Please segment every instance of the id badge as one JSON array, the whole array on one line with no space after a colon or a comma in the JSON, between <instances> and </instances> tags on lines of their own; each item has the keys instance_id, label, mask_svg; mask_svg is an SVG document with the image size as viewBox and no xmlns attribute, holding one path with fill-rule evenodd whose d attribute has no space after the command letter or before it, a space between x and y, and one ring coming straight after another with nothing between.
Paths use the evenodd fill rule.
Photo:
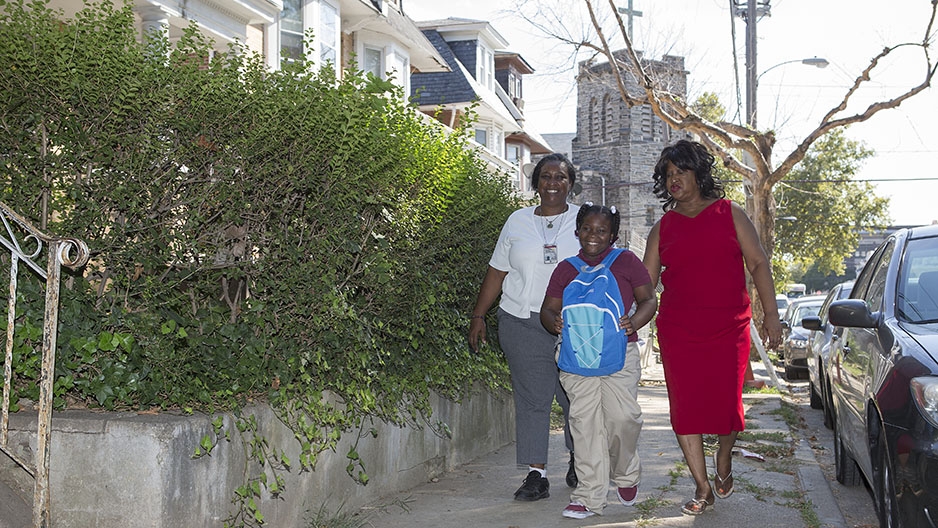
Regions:
<instances>
[{"instance_id":1,"label":"id badge","mask_svg":"<svg viewBox=\"0 0 938 528\"><path fill-rule=\"evenodd\" d=\"M557 245L544 245L543 249L544 251L544 264L554 264L558 263L557 249Z\"/></svg>"}]
</instances>

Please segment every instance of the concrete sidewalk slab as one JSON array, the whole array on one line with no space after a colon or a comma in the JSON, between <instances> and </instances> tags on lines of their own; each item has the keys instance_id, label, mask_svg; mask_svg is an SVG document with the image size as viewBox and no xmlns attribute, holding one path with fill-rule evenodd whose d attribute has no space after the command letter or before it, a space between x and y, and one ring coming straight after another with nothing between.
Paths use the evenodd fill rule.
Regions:
<instances>
[{"instance_id":1,"label":"concrete sidewalk slab","mask_svg":"<svg viewBox=\"0 0 938 528\"><path fill-rule=\"evenodd\" d=\"M596 526L611 527L660 526L669 527L692 526L697 528L747 526L766 528L807 526L802 514L804 508L811 509L811 501L806 501L801 481L812 469L800 470L811 460L799 460L805 456L784 419L780 394L744 394L749 438L741 439L737 446L750 451L767 453L763 460L745 458L738 449L734 461L735 492L730 498L717 501L713 509L698 517L683 515L679 507L693 496L694 486L669 423L666 388L660 381L660 364L646 370L639 393L644 420L639 452L643 466L643 478L636 506L624 507L618 503L610 487L609 504L602 515L580 520L564 519L560 513L568 503L570 490L564 483L568 458L560 432L552 434L548 474L552 486L550 498L534 502L515 502L512 495L528 472L515 464L514 443L405 493L386 497L362 510L367 526L386 528L472 527L485 528L519 528L553 526ZM821 511L822 527L840 527L846 525L836 508ZM812 479L810 488L814 494L824 481ZM708 459L708 471L713 474L712 459Z\"/></svg>"}]
</instances>

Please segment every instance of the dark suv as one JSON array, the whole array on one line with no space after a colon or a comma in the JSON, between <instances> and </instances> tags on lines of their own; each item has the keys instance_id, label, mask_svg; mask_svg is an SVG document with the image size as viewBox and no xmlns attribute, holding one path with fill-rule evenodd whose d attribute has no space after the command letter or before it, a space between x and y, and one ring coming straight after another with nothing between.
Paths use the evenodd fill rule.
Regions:
<instances>
[{"instance_id":1,"label":"dark suv","mask_svg":"<svg viewBox=\"0 0 938 528\"><path fill-rule=\"evenodd\" d=\"M858 484L862 474L873 488L881 526L938 527L938 225L900 230L889 236L871 256L856 280L850 299L831 302L828 317L839 337L831 346L830 387L835 410L834 447L837 480L845 484Z\"/></svg>"}]
</instances>

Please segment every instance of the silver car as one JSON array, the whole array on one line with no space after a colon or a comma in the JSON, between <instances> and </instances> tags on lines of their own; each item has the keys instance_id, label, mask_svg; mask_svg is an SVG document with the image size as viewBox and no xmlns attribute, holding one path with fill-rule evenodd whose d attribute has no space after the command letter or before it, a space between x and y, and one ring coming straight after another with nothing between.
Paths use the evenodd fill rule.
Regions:
<instances>
[{"instance_id":1,"label":"silver car","mask_svg":"<svg viewBox=\"0 0 938 528\"><path fill-rule=\"evenodd\" d=\"M785 371L784 375L787 380L799 379L802 375L807 378L807 348L809 331L802 326L802 318L810 316L816 316L824 300L824 295L800 297L792 300L785 317L782 321L783 334L781 346L779 350Z\"/></svg>"},{"instance_id":2,"label":"silver car","mask_svg":"<svg viewBox=\"0 0 938 528\"><path fill-rule=\"evenodd\" d=\"M818 315L805 317L802 321L802 326L810 331L807 350L807 364L809 376L810 398L810 406L815 409L822 409L824 414L824 424L828 429L833 429L833 406L830 390L830 377L827 371L829 364L830 352L832 340L840 338L834 333L834 328L828 321L828 308L833 301L847 298L852 290L853 281L848 281L836 285L831 289L820 308Z\"/></svg>"}]
</instances>

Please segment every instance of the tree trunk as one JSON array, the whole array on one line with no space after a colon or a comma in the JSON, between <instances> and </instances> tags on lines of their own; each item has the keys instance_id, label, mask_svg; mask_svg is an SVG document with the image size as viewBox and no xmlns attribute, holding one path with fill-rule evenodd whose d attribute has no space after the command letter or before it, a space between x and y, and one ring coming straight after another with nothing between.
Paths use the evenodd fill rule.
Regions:
<instances>
[{"instance_id":1,"label":"tree trunk","mask_svg":"<svg viewBox=\"0 0 938 528\"><path fill-rule=\"evenodd\" d=\"M775 241L775 217L776 205L772 191L772 186L769 180L769 174L760 174L757 169L751 185L751 194L747 200L747 212L752 220L762 245L771 264ZM761 329L764 318L764 313L760 297L749 277L749 287L752 304L753 318L756 324L756 328Z\"/></svg>"}]
</instances>

